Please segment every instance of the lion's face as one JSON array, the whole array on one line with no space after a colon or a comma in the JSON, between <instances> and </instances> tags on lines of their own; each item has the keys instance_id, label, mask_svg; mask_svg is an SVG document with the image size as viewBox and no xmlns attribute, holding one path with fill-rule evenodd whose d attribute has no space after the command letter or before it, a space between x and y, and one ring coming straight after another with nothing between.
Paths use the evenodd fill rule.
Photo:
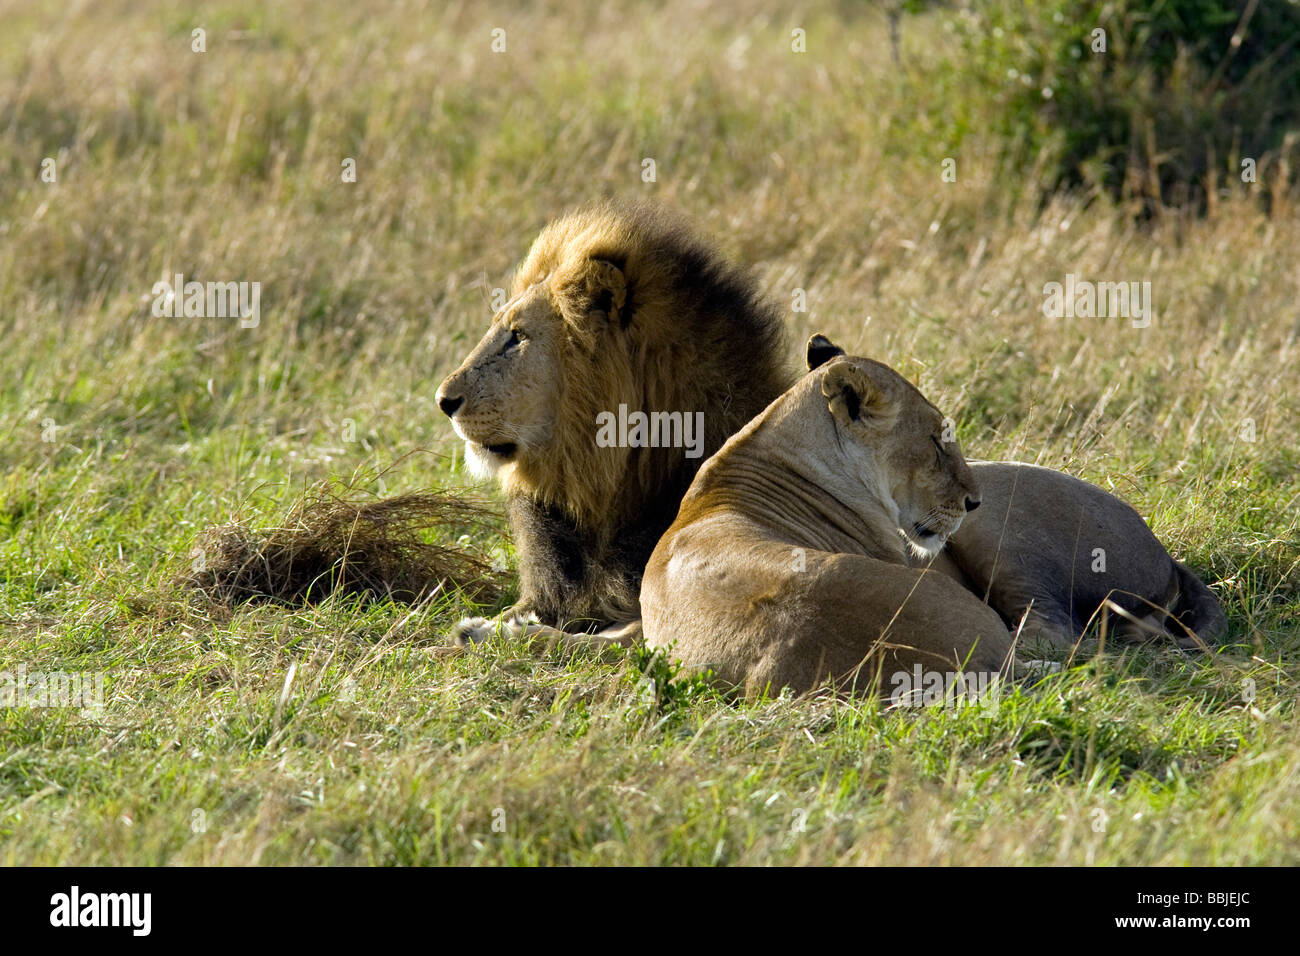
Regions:
<instances>
[{"instance_id":1,"label":"lion's face","mask_svg":"<svg viewBox=\"0 0 1300 956\"><path fill-rule=\"evenodd\" d=\"M454 430L466 443L466 461L484 478L545 448L552 439L564 389L563 372L564 339L562 318L545 283L537 283L520 292L495 316L486 334L465 360L437 389L438 406L451 418Z\"/></svg>"},{"instance_id":2,"label":"lion's face","mask_svg":"<svg viewBox=\"0 0 1300 956\"><path fill-rule=\"evenodd\" d=\"M597 407L618 407L606 399L624 384L617 371L626 371L626 344L616 340L623 327L621 314L627 300L626 276L617 265L594 257L578 256L551 269L545 276L521 287L493 320L487 333L456 371L442 383L436 396L440 409L451 418L456 433L466 441L466 460L481 477L496 477L508 494L519 488L547 502L564 501L575 494L575 484L590 476ZM608 469L618 465L617 454L605 454L601 462ZM575 476L574 467L589 473Z\"/></svg>"},{"instance_id":3,"label":"lion's face","mask_svg":"<svg viewBox=\"0 0 1300 956\"><path fill-rule=\"evenodd\" d=\"M951 433L951 425L915 388L889 367L866 359L848 358L838 351L830 360L824 357L817 364L827 363L820 388L835 421L840 440L858 471L858 478L890 512L905 540L916 554L927 557L937 554L960 525L966 513L979 506L979 486ZM813 365L813 345L810 341L809 364Z\"/></svg>"}]
</instances>

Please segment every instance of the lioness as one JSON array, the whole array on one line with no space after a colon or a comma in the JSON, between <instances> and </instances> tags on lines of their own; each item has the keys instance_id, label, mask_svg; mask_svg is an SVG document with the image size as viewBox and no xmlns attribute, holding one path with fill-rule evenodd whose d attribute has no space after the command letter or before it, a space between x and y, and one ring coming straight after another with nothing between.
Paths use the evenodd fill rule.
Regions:
<instances>
[{"instance_id":1,"label":"lioness","mask_svg":"<svg viewBox=\"0 0 1300 956\"><path fill-rule=\"evenodd\" d=\"M944 416L901 376L879 362L840 355L806 375L724 445L700 471L685 496L677 518L659 542L646 568L641 591L642 626L648 646L668 652L690 672L711 669L719 680L753 695L788 687L801 694L829 681L839 691L887 690L891 673L913 670L998 673L1009 663L1012 638L1000 617L948 576L908 566L909 554L934 555L980 501L977 483L954 441L944 441Z\"/></svg>"},{"instance_id":2,"label":"lioness","mask_svg":"<svg viewBox=\"0 0 1300 956\"><path fill-rule=\"evenodd\" d=\"M1215 596L1196 575L1172 558L1134 508L1099 488L1058 471L1029 464L972 460L969 464L982 490L983 508L968 517L932 566L965 584L1019 631L1026 649L1041 641L1052 647L1070 648L1100 612L1109 612L1110 634L1127 642L1169 638L1188 648L1220 639L1228 624ZM845 353L820 334L809 341L806 363L813 370Z\"/></svg>"}]
</instances>

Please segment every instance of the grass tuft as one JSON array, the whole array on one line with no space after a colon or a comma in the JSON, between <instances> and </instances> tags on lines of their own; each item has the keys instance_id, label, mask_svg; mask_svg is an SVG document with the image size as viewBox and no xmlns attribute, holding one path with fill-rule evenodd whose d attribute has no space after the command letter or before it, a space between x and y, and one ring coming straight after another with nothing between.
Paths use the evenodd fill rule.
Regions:
<instances>
[{"instance_id":1,"label":"grass tuft","mask_svg":"<svg viewBox=\"0 0 1300 956\"><path fill-rule=\"evenodd\" d=\"M428 540L430 534L475 524L501 527L499 514L457 492L413 492L375 500L361 500L324 483L304 494L281 524L258 531L241 521L205 530L196 539L190 570L181 575L180 584L199 590L215 603L230 604L259 600L286 603L317 603L334 593L407 603L423 600L445 590L455 590L476 603L493 605L505 594L507 575L486 555Z\"/></svg>"}]
</instances>

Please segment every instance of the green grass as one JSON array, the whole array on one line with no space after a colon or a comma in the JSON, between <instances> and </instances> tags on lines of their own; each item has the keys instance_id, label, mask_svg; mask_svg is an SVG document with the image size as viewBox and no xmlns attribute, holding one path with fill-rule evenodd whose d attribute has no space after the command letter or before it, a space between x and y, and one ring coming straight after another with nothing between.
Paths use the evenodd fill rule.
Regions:
<instances>
[{"instance_id":1,"label":"green grass","mask_svg":"<svg viewBox=\"0 0 1300 956\"><path fill-rule=\"evenodd\" d=\"M1041 209L995 178L997 147L976 115L947 185L917 103L943 95L926 66L948 48L940 13L904 22L902 67L892 67L883 17L815 3L801 16L744 5L532 4L524 10L408 5L396 10L218 2L189 15L166 4L97 4L72 19L39 7L6 14L0 45L0 437L0 667L104 674L104 710L0 709L0 861L7 863L1300 863L1300 417L1296 207L1227 194L1201 220L1169 215L1139 231L1103 199L1059 195ZM597 195L652 195L682 207L782 303L806 288L810 311L788 315L794 343L816 330L899 368L955 419L968 454L1060 466L1122 494L1220 594L1232 625L1229 645L1199 658L1153 648L1106 653L1004 695L991 717L979 709L887 711L874 701L727 701L638 654L562 661L508 642L459 659L434 654L449 623L475 609L452 593L417 608L334 599L307 610L254 605L226 613L174 588L199 531L241 516L269 525L317 480L389 469L375 494L468 484L433 392L485 327L490 295L549 217ZM1156 323L1045 319L1040 288L1065 276L1153 282ZM189 278L262 282L262 322L152 317L151 284L179 270ZM206 27L208 53L189 52L192 27ZM807 29L808 53L789 52L793 27ZM358 182L340 182L342 158L357 158ZM507 29L507 54L489 52L495 26ZM656 158L658 182L641 182L641 158ZM57 184L38 178L44 157L56 159Z\"/></svg>"}]
</instances>

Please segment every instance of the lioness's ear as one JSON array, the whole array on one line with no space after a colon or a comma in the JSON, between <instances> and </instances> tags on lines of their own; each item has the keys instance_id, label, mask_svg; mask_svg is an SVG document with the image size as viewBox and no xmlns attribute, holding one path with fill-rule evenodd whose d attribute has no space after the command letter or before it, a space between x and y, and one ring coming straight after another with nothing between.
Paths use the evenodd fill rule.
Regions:
<instances>
[{"instance_id":1,"label":"lioness's ear","mask_svg":"<svg viewBox=\"0 0 1300 956\"><path fill-rule=\"evenodd\" d=\"M591 258L584 262L566 292L573 297L576 310L587 314L592 320L607 321L626 320L627 282L624 272L614 263L603 259Z\"/></svg>"},{"instance_id":2,"label":"lioness's ear","mask_svg":"<svg viewBox=\"0 0 1300 956\"><path fill-rule=\"evenodd\" d=\"M807 366L809 370L816 369L833 358L845 354L844 350L832 342L824 334L816 333L808 339L806 354Z\"/></svg>"},{"instance_id":3,"label":"lioness's ear","mask_svg":"<svg viewBox=\"0 0 1300 956\"><path fill-rule=\"evenodd\" d=\"M842 425L867 420L873 424L892 425L898 414L894 401L862 370L849 361L839 361L828 366L822 377L821 389L833 417Z\"/></svg>"}]
</instances>

